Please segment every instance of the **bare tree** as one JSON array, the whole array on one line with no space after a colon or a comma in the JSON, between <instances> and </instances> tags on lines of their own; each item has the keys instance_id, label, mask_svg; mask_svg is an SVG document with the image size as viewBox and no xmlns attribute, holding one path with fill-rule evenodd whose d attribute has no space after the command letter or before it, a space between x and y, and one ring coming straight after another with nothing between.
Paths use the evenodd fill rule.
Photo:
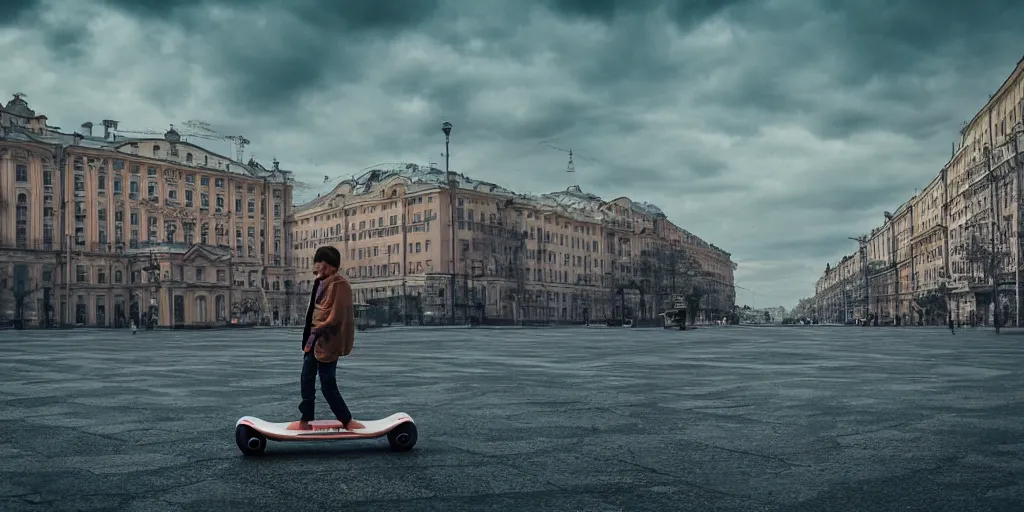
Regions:
<instances>
[{"instance_id":1,"label":"bare tree","mask_svg":"<svg viewBox=\"0 0 1024 512\"><path fill-rule=\"evenodd\" d=\"M980 272L981 282L994 282L997 286L1001 277L1001 271L1012 254L1004 246L995 246L993 251L992 244L981 239L976 233L972 233L969 239L960 246L965 259L970 265L972 275L977 276ZM978 305L987 308L995 297Z\"/></svg>"},{"instance_id":2,"label":"bare tree","mask_svg":"<svg viewBox=\"0 0 1024 512\"><path fill-rule=\"evenodd\" d=\"M27 265L19 264L14 264L12 268L13 272L13 279L9 280L10 285L9 289L0 289L0 321L6 322L3 304L4 302L3 297L9 291L13 304L13 320L20 328L23 324L25 319L25 301L42 288L39 286L32 286L28 276L29 270ZM36 315L42 315L43 311L39 311Z\"/></svg>"},{"instance_id":3,"label":"bare tree","mask_svg":"<svg viewBox=\"0 0 1024 512\"><path fill-rule=\"evenodd\" d=\"M526 234L517 223L513 199L507 199L498 205L497 211L486 218L481 217L472 230L472 241L475 253L480 255L472 264L472 276L476 279L501 282L503 290L502 296L497 298L497 303L502 304L507 301L512 304L512 319L516 324L521 321L523 308L533 297L526 290Z\"/></svg>"},{"instance_id":4,"label":"bare tree","mask_svg":"<svg viewBox=\"0 0 1024 512\"><path fill-rule=\"evenodd\" d=\"M941 283L937 289L923 296L917 298L913 301L919 311L922 320L927 324L944 324L948 313L948 289L946 283Z\"/></svg>"},{"instance_id":5,"label":"bare tree","mask_svg":"<svg viewBox=\"0 0 1024 512\"><path fill-rule=\"evenodd\" d=\"M705 286L699 286L702 271L698 260L682 244L665 241L660 241L652 247L641 251L638 267L637 279L630 283L641 293L641 305L646 297L650 297L653 301L656 309L660 310L680 297L687 301L689 321L692 325L700 305L700 299L708 294ZM692 300L690 296L696 296L696 300Z\"/></svg>"},{"instance_id":6,"label":"bare tree","mask_svg":"<svg viewBox=\"0 0 1024 512\"><path fill-rule=\"evenodd\" d=\"M262 307L259 301L253 298L245 298L238 302L232 305L232 310L240 317L247 317L251 314L255 315L258 323Z\"/></svg>"}]
</instances>

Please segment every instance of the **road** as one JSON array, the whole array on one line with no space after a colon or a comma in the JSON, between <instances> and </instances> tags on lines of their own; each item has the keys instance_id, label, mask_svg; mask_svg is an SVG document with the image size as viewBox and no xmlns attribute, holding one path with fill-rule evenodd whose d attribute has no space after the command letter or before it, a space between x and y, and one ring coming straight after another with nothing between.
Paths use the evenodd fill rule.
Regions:
<instances>
[{"instance_id":1,"label":"road","mask_svg":"<svg viewBox=\"0 0 1024 512\"><path fill-rule=\"evenodd\" d=\"M300 360L296 331L283 329L149 332L98 330L0 332L0 511L116 510L121 511L205 510L570 511L661 510L684 511L982 511L1019 510L1024 500L1024 338L964 330L953 336L941 329L720 327L687 331L599 328L539 329L396 329L359 333L353 354L343 359L338 374L343 393L358 419L373 419L401 411L411 414L419 427L419 442L411 453L390 453L385 440L271 444L263 458L243 457L234 444L233 423L244 414L282 422L296 419ZM331 417L318 393L318 417Z\"/></svg>"}]
</instances>

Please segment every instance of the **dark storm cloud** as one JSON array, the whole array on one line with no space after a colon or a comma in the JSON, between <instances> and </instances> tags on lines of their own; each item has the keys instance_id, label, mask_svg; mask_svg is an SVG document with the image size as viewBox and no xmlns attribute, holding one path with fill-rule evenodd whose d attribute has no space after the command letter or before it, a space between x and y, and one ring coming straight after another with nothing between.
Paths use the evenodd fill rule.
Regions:
<instances>
[{"instance_id":1,"label":"dark storm cloud","mask_svg":"<svg viewBox=\"0 0 1024 512\"><path fill-rule=\"evenodd\" d=\"M944 73L956 73L960 82L982 76L992 89L993 67L1001 65L1006 74L1020 51L1019 20L1024 18L1024 4L1008 1L986 1L976 6L951 2L908 1L892 4L880 1L852 2L830 0L813 4L796 0L728 11L728 17L756 31L763 47L744 46L749 51L737 57L745 61L726 75L720 87L703 94L709 101L774 117L810 114L821 121L815 122L815 133L827 138L842 138L867 130L890 129L922 139L935 135L936 106L932 95L921 92L933 86L924 82ZM851 106L824 93L830 91L858 92L861 102ZM892 106L899 106L900 115L893 115ZM955 91L935 91L937 96Z\"/></svg>"},{"instance_id":2,"label":"dark storm cloud","mask_svg":"<svg viewBox=\"0 0 1024 512\"><path fill-rule=\"evenodd\" d=\"M782 259L807 260L820 262L822 272L827 262L835 256L837 246L850 244L845 238L853 234L845 232L840 228L826 233L814 232L810 234L802 233L798 227L794 227L793 232L784 239L770 240L758 245L757 250L761 256L767 259Z\"/></svg>"},{"instance_id":3,"label":"dark storm cloud","mask_svg":"<svg viewBox=\"0 0 1024 512\"><path fill-rule=\"evenodd\" d=\"M211 67L227 77L226 96L241 110L261 112L274 116L287 115L292 106L302 95L326 86L332 81L351 82L360 79L367 63L362 52L366 42L420 26L435 14L439 5L438 0L347 0L341 3L306 0L103 0L105 5L126 13L158 22L176 24L193 34L204 48L205 54L194 57L212 59ZM228 16L210 16L214 8L225 9Z\"/></svg>"},{"instance_id":4,"label":"dark storm cloud","mask_svg":"<svg viewBox=\"0 0 1024 512\"><path fill-rule=\"evenodd\" d=\"M630 16L663 13L680 28L687 29L731 7L746 4L745 0L593 0L549 0L548 4L552 11L564 15L599 21L607 24L621 18Z\"/></svg>"},{"instance_id":5,"label":"dark storm cloud","mask_svg":"<svg viewBox=\"0 0 1024 512\"><path fill-rule=\"evenodd\" d=\"M764 201L754 201L768 209L789 208L806 212L810 215L832 214L838 220L842 218L851 218L888 208L893 209L909 198L915 185L920 186L927 181L890 177L881 180L864 180L852 175L848 179L834 181L829 184L819 184L815 186L803 186L799 185L783 194Z\"/></svg>"},{"instance_id":6,"label":"dark storm cloud","mask_svg":"<svg viewBox=\"0 0 1024 512\"><path fill-rule=\"evenodd\" d=\"M960 121L970 118L1019 60L1024 3L1010 1L970 3L937 1L753 0L512 0L344 1L286 0L0 0L0 36L19 50L0 55L12 92L26 92L34 108L66 126L113 117L136 129L160 129L187 119L204 118L225 133L246 135L261 162L275 156L308 183L355 172L376 162L444 162L440 121L453 121L452 169L522 191L548 192L576 184L608 198L626 196L658 203L675 222L734 253L740 285L795 299L810 294L823 266L856 249L845 237L866 232L928 182L945 162ZM574 150L577 173L566 173L567 154L538 144L543 141Z\"/></svg>"},{"instance_id":7,"label":"dark storm cloud","mask_svg":"<svg viewBox=\"0 0 1024 512\"><path fill-rule=\"evenodd\" d=\"M17 24L24 21L27 16L37 12L42 2L39 0L0 0L0 26Z\"/></svg>"},{"instance_id":8,"label":"dark storm cloud","mask_svg":"<svg viewBox=\"0 0 1024 512\"><path fill-rule=\"evenodd\" d=\"M190 21L209 12L213 8L225 8L233 10L265 10L273 12L287 11L305 24L319 29L360 32L382 30L399 30L417 25L436 11L439 5L438 0L399 0L385 1L363 0L347 0L343 2L326 2L314 0L101 0L104 5L141 17L161 20Z\"/></svg>"}]
</instances>

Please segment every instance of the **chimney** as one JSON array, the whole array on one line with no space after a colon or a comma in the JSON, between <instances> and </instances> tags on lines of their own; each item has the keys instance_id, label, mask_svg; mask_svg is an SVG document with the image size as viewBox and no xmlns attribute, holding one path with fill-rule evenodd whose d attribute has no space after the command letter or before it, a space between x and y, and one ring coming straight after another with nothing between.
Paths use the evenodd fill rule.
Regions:
<instances>
[{"instance_id":1,"label":"chimney","mask_svg":"<svg viewBox=\"0 0 1024 512\"><path fill-rule=\"evenodd\" d=\"M104 127L104 139L110 139L110 134L111 128L116 130L118 125L118 121L112 120L103 120L102 123Z\"/></svg>"},{"instance_id":2,"label":"chimney","mask_svg":"<svg viewBox=\"0 0 1024 512\"><path fill-rule=\"evenodd\" d=\"M85 132L85 136L86 135L91 137L93 134L92 130L93 128L93 123L87 121L81 125L81 129L82 127Z\"/></svg>"}]
</instances>

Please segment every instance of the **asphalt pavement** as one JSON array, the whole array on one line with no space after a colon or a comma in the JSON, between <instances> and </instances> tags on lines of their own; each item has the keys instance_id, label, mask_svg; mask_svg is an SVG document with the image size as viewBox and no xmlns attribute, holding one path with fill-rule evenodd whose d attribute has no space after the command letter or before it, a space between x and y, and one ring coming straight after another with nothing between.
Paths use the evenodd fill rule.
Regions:
<instances>
[{"instance_id":1,"label":"asphalt pavement","mask_svg":"<svg viewBox=\"0 0 1024 512\"><path fill-rule=\"evenodd\" d=\"M419 441L410 453L390 453L386 440L271 443L263 457L244 457L233 443L234 422L245 414L277 422L297 419L301 356L296 329L129 332L125 330L0 331L0 511L325 510L456 511L690 511L1017 511L1024 507L1024 339L980 330L951 333L940 329L715 327L691 331L603 328L550 329L398 328L358 333L353 354L342 359L337 379L357 419L375 419L397 412L408 412L418 424ZM332 417L318 391L318 418Z\"/></svg>"}]
</instances>

